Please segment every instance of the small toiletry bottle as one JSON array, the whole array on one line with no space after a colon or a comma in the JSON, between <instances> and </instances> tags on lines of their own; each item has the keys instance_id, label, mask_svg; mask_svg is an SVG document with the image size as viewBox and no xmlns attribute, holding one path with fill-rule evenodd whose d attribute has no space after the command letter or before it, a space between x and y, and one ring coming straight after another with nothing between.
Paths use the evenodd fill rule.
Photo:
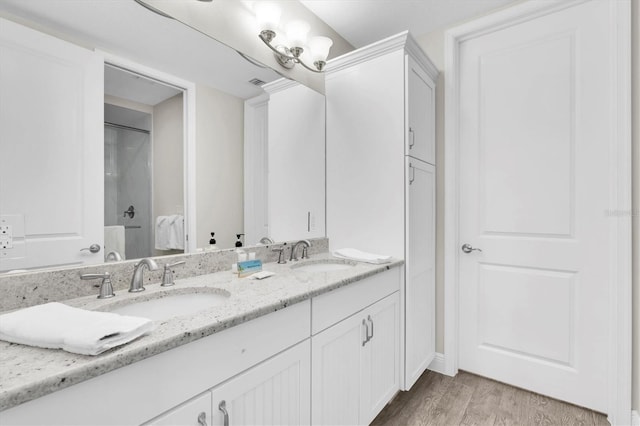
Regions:
<instances>
[{"instance_id":1,"label":"small toiletry bottle","mask_svg":"<svg viewBox=\"0 0 640 426\"><path fill-rule=\"evenodd\" d=\"M247 260L247 254L244 250L240 249L236 249L235 251L237 256L237 260L238 262L242 262Z\"/></svg>"},{"instance_id":2,"label":"small toiletry bottle","mask_svg":"<svg viewBox=\"0 0 640 426\"><path fill-rule=\"evenodd\" d=\"M216 239L214 238L215 232L211 232L211 238L209 241L210 247L208 248L213 249L217 249L216 243Z\"/></svg>"}]
</instances>

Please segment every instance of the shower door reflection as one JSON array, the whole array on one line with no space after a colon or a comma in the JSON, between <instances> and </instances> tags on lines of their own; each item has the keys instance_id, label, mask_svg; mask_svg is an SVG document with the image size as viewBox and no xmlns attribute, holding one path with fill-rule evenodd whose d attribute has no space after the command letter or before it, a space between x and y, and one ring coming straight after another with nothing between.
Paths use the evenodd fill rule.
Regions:
<instances>
[{"instance_id":1,"label":"shower door reflection","mask_svg":"<svg viewBox=\"0 0 640 426\"><path fill-rule=\"evenodd\" d=\"M112 250L117 251L125 259L145 258L152 255L151 204L151 143L149 130L105 122L104 152L105 166L105 254ZM111 228L115 226L124 226L124 241L121 241L121 228Z\"/></svg>"}]
</instances>

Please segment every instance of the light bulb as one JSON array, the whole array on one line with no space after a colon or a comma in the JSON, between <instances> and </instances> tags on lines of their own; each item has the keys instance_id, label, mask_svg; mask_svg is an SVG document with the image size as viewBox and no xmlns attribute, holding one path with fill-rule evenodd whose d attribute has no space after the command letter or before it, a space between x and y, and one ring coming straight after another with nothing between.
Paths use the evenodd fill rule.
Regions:
<instances>
[{"instance_id":1,"label":"light bulb","mask_svg":"<svg viewBox=\"0 0 640 426\"><path fill-rule=\"evenodd\" d=\"M320 61L325 63L329 55L329 51L333 43L333 41L329 37L317 36L310 39L309 44L309 48L311 56L313 62Z\"/></svg>"},{"instance_id":2,"label":"light bulb","mask_svg":"<svg viewBox=\"0 0 640 426\"><path fill-rule=\"evenodd\" d=\"M293 47L303 47L306 45L307 37L310 28L309 24L304 21L300 20L296 20L289 22L286 26L286 34L292 48Z\"/></svg>"},{"instance_id":3,"label":"light bulb","mask_svg":"<svg viewBox=\"0 0 640 426\"><path fill-rule=\"evenodd\" d=\"M257 1L255 4L254 9L259 27L260 31L269 30L275 32L278 28L279 23L281 14L281 10L278 6L274 4L269 2Z\"/></svg>"}]
</instances>

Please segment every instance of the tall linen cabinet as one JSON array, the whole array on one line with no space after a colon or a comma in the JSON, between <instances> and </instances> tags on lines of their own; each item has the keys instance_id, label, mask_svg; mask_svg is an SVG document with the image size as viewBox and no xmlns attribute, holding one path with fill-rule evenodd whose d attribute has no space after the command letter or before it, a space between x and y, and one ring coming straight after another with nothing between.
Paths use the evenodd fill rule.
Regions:
<instances>
[{"instance_id":1,"label":"tall linen cabinet","mask_svg":"<svg viewBox=\"0 0 640 426\"><path fill-rule=\"evenodd\" d=\"M405 259L403 283L400 293L400 324L401 358L399 375L401 389L408 390L426 369L435 356L435 87L438 71L407 31L337 58L330 62L326 72L327 198L327 232L332 250L349 247Z\"/></svg>"}]
</instances>

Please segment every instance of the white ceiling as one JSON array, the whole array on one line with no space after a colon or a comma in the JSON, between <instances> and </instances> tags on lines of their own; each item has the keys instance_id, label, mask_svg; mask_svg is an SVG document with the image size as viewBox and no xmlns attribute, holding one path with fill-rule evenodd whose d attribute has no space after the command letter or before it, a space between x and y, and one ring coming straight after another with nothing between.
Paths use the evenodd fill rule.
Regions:
<instances>
[{"instance_id":1,"label":"white ceiling","mask_svg":"<svg viewBox=\"0 0 640 426\"><path fill-rule=\"evenodd\" d=\"M515 0L301 0L302 3L355 47L358 48L406 30L416 37L488 12L495 9L517 1Z\"/></svg>"},{"instance_id":2,"label":"white ceiling","mask_svg":"<svg viewBox=\"0 0 640 426\"><path fill-rule=\"evenodd\" d=\"M272 70L260 68L250 64L232 49L176 21L162 17L148 10L131 0L0 0L0 12L25 20L46 31L90 48L97 48L190 81L207 85L241 98L248 98L261 94L263 90L247 82L254 77L267 82L281 77Z\"/></svg>"}]
</instances>

